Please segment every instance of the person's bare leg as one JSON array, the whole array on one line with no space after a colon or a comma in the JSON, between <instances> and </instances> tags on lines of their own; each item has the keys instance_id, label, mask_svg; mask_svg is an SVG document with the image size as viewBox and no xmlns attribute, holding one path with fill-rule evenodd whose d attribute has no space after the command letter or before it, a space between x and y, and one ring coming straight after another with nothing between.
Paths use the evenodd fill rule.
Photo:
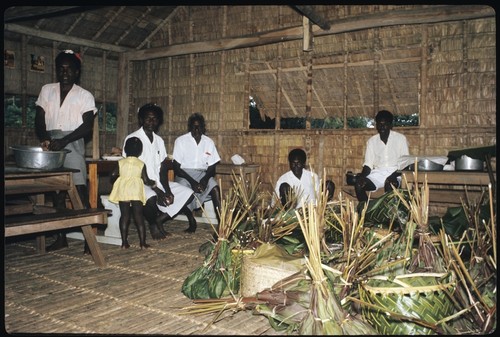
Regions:
<instances>
[{"instance_id":1,"label":"person's bare leg","mask_svg":"<svg viewBox=\"0 0 500 337\"><path fill-rule=\"evenodd\" d=\"M192 211L188 208L187 203L180 211L180 213L185 214L188 219L189 223L189 227L183 232L190 233L195 233L195 232L197 228L197 224L194 216Z\"/></svg>"},{"instance_id":2,"label":"person's bare leg","mask_svg":"<svg viewBox=\"0 0 500 337\"><path fill-rule=\"evenodd\" d=\"M121 212L119 223L120 231L122 242L121 248L128 249L130 246L128 242L128 233L130 221L130 202L126 202L120 201L119 204L120 210L120 214Z\"/></svg>"},{"instance_id":3,"label":"person's bare leg","mask_svg":"<svg viewBox=\"0 0 500 337\"><path fill-rule=\"evenodd\" d=\"M326 185L327 195L328 195L327 200L329 201L333 200L335 191L335 184L333 181L329 180L326 181Z\"/></svg>"},{"instance_id":4,"label":"person's bare leg","mask_svg":"<svg viewBox=\"0 0 500 337\"><path fill-rule=\"evenodd\" d=\"M151 246L146 243L146 232L144 219L143 214L143 206L141 201L132 201L132 210L136 227L138 232L140 244L140 248L145 249L150 247Z\"/></svg>"},{"instance_id":5,"label":"person's bare leg","mask_svg":"<svg viewBox=\"0 0 500 337\"><path fill-rule=\"evenodd\" d=\"M148 199L145 206L143 207L143 211L144 217L148 222L151 235L154 240L160 240L166 238L167 234L163 227L163 224L157 221L158 213L159 213L158 208L156 204L156 197L151 197L153 198Z\"/></svg>"},{"instance_id":6,"label":"person's bare leg","mask_svg":"<svg viewBox=\"0 0 500 337\"><path fill-rule=\"evenodd\" d=\"M213 205L214 210L216 214L217 221L217 225L220 224L220 219L221 199L221 195L220 188L219 186L215 186L210 193L211 198Z\"/></svg>"}]
</instances>

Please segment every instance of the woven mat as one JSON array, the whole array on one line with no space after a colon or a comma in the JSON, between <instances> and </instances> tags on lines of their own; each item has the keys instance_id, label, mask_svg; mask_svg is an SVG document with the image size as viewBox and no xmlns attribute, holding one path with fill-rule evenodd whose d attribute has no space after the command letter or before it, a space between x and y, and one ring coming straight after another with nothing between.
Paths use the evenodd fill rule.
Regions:
<instances>
[{"instance_id":1,"label":"woven mat","mask_svg":"<svg viewBox=\"0 0 500 337\"><path fill-rule=\"evenodd\" d=\"M122 249L117 245L100 244L107 263L105 268L96 267L90 255L83 255L83 241L67 238L70 247L38 256L35 251L35 238L31 236L11 238L6 242L4 259L5 301L5 328L8 333L63 333L188 335L193 334L224 335L278 335L283 334L273 330L264 316L254 315L249 311L237 312L213 324L214 314L201 316L179 315L180 308L192 305L192 301L181 293L181 286L188 274L203 263L203 256L197 251L200 245L210 239L211 229L209 224L199 224L195 235L182 232L187 228L187 222L174 220L166 223L165 228L174 235L160 241L152 240L148 230L147 242L152 246L148 249L140 250L136 228L131 224L129 237L130 249ZM47 237L48 245L53 241L52 237Z\"/></svg>"}]
</instances>

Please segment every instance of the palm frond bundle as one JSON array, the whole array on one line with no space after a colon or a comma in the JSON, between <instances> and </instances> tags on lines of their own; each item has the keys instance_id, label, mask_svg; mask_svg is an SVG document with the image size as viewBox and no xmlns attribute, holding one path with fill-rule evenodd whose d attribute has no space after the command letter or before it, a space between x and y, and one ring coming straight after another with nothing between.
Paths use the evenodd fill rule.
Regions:
<instances>
[{"instance_id":1,"label":"palm frond bundle","mask_svg":"<svg viewBox=\"0 0 500 337\"><path fill-rule=\"evenodd\" d=\"M487 223L479 217L477 213L480 205L473 207L467 196L464 206L468 212L471 223L471 228L464 232L458 243L452 242L450 236L445 234L443 229L440 233L444 256L450 269L457 275L457 289L453 294L456 310L461 314L449 322L451 333L460 334L487 334L496 329L497 272L496 249L496 217L494 210L491 186L489 184L489 198L490 218Z\"/></svg>"},{"instance_id":2,"label":"palm frond bundle","mask_svg":"<svg viewBox=\"0 0 500 337\"><path fill-rule=\"evenodd\" d=\"M308 249L308 257L306 257L306 265L311 278L311 286L310 305L306 314L299 327L299 333L309 335L340 334L371 334L376 333L373 327L358 317L352 315L342 307L340 301L334 291L332 286L324 272L321 257L321 232L325 226L324 221L324 214L327 201L327 194L322 192L316 206L311 203L307 204L307 213L304 209L303 215L298 215L299 223L304 235Z\"/></svg>"},{"instance_id":3,"label":"palm frond bundle","mask_svg":"<svg viewBox=\"0 0 500 337\"><path fill-rule=\"evenodd\" d=\"M418 172L417 165L415 165L415 170L413 173L415 182L409 190L409 202L402 193L395 189L392 191L398 196L402 203L409 210L409 218L408 223L412 223L416 224L416 233L418 236L418 247L416 251L412 256L408 268L410 272L418 271L437 272L445 272L445 267L443 264L442 258L430 238L431 234L429 223L429 217L428 213L429 205L429 189L427 181L427 175L424 176L424 181L420 188L418 181ZM406 175L403 173L403 179L406 180Z\"/></svg>"},{"instance_id":4,"label":"palm frond bundle","mask_svg":"<svg viewBox=\"0 0 500 337\"><path fill-rule=\"evenodd\" d=\"M231 249L229 239L234 230L238 225L245 218L247 209L242 209L237 207L238 200L233 189L229 189L228 198L221 201L220 222L218 226L217 240L212 247L203 264L191 273L185 280L182 287L182 293L189 298L194 299L200 299L219 298L225 295L234 293L239 290L239 274L240 272L233 262Z\"/></svg>"}]
</instances>

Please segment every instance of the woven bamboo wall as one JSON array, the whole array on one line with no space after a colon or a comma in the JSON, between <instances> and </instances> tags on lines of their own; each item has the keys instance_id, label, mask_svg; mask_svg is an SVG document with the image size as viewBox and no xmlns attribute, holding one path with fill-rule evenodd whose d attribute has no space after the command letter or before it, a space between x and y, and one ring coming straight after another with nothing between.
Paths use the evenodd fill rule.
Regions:
<instances>
[{"instance_id":1,"label":"woven bamboo wall","mask_svg":"<svg viewBox=\"0 0 500 337\"><path fill-rule=\"evenodd\" d=\"M339 190L344 184L345 171L359 171L363 162L366 141L375 130L291 130L269 131L247 130L248 120L247 94L257 94L262 114L274 117L279 106L281 114L303 116L305 111L307 63L312 60L314 95L311 108L324 113L345 116L375 114L378 109L386 108L398 114L420 113L420 127L397 129L408 136L411 154L444 156L453 149L496 144L495 94L496 86L495 22L492 18L439 24L388 27L317 37L311 54L302 51L302 41L293 41L216 53L191 56L194 60L178 63L175 59L163 61L176 67L187 66L185 70L174 69L168 90L172 94L173 123L166 134L170 151L174 138L183 128L189 114L196 110L204 113L208 123L209 134L216 142L224 162L228 162L233 154L241 154L247 162L261 164L260 180L264 189L271 191L278 176L288 169L287 155L290 149L297 147L304 148L308 155L308 163L318 172L335 181ZM278 6L262 7L256 6L252 8L211 8L218 18L225 15L228 20L216 21L224 29L205 30L199 27L206 17L196 12L204 9L190 8L188 21L195 27L188 35L187 26L182 33L188 39L201 34L209 40L227 36L258 32L261 26L268 30L298 23L291 12ZM391 8L380 6L320 6L326 16L332 18ZM399 90L397 100L390 96L391 85L393 90ZM289 85L293 81L302 83L301 90ZM286 96L292 97L300 103L288 104ZM378 102L373 102L374 90L378 90ZM281 85L281 95L277 95L277 85ZM377 61L380 67L377 71L374 66Z\"/></svg>"},{"instance_id":2,"label":"woven bamboo wall","mask_svg":"<svg viewBox=\"0 0 500 337\"><path fill-rule=\"evenodd\" d=\"M160 131L171 154L175 138L186 131L187 117L196 110L203 113L207 121L208 135L214 139L224 162L229 162L232 155L238 153L248 162L260 164L263 187L271 190L278 176L288 169L287 155L290 148L301 147L306 150L311 165L320 174L325 168L328 176L334 180L339 188L343 185L345 172L361 170L366 140L376 132L372 129L266 130L249 129L248 95L256 95L261 113L271 117L290 116L305 117L307 104L307 79L310 74L312 79L311 117L335 116L340 117L375 115L376 111L385 108L399 114L419 113L419 127L397 129L409 138L411 154L445 156L450 150L496 144L496 18L483 18L428 24L410 24L357 30L352 32L315 36L313 51L303 52L301 39L226 51L192 54L132 62L128 76L130 104L127 131L137 130L137 108L147 102L155 102L165 110L165 119ZM148 46L154 48L194 42L217 41L302 25L302 17L289 6L180 6L149 42ZM116 96L116 83L112 77L117 75L117 62L96 58L95 62L86 60L83 67L93 66L92 73L83 72L82 85L100 95ZM314 6L317 13L333 22L352 17L399 9L424 8L433 6L339 6ZM42 83L52 80L52 75L27 73L27 91L37 94ZM4 83L7 87L16 88L15 77L6 70ZM8 135L9 141L18 140L22 133ZM15 50L21 54L20 46L10 46ZM34 45L30 50L39 53ZM309 64L313 70L308 74Z\"/></svg>"}]
</instances>

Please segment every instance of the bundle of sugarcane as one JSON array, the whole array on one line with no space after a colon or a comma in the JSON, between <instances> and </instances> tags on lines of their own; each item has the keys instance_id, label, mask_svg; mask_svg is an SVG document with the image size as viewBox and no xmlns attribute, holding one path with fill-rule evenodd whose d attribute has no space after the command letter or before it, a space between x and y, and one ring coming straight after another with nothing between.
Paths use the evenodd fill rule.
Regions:
<instances>
[{"instance_id":1,"label":"bundle of sugarcane","mask_svg":"<svg viewBox=\"0 0 500 337\"><path fill-rule=\"evenodd\" d=\"M236 227L243 220L246 215L246 211L236 207L239 199L234 195L234 190L230 189L227 200L222 200L221 204L220 221L218 227L217 240L212 247L203 264L189 275L185 280L182 287L182 293L189 298L194 299L198 299L219 298L225 294L238 292L239 288L239 271L232 262L232 257L231 248L228 240Z\"/></svg>"},{"instance_id":2,"label":"bundle of sugarcane","mask_svg":"<svg viewBox=\"0 0 500 337\"><path fill-rule=\"evenodd\" d=\"M324 214L327 201L327 194L322 192L316 206L311 203L307 204L308 212L304 211L302 216L298 214L299 223L304 235L308 249L308 257L306 257L306 265L309 273L312 280L311 284L310 305L304 318L301 322L299 328L299 334L312 335L335 334L341 335L346 334L372 334L376 333L373 327L358 317L352 315L342 307L340 301L334 292L333 287L324 272L321 257L321 246L320 248L321 232L324 227Z\"/></svg>"}]
</instances>

